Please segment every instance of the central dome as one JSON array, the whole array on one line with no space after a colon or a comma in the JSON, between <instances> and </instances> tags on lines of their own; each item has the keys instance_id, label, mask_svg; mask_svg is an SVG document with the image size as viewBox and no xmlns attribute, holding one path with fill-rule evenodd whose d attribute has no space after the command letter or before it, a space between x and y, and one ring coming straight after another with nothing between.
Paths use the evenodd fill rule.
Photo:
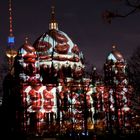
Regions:
<instances>
[{"instance_id":1,"label":"central dome","mask_svg":"<svg viewBox=\"0 0 140 140\"><path fill-rule=\"evenodd\" d=\"M37 56L41 73L42 73L46 74L47 72L50 76L50 73L55 76L60 78L61 79L65 77L71 77L78 79L82 77L83 75L84 70L83 55L80 51L77 45L73 43L73 41L69 38L67 34L62 31L61 32L58 28L58 24L55 19L55 16L54 7L52 7L51 16L51 20L49 24L49 31L43 34L35 41L33 45L36 51Z\"/></svg>"},{"instance_id":2,"label":"central dome","mask_svg":"<svg viewBox=\"0 0 140 140\"><path fill-rule=\"evenodd\" d=\"M37 39L33 45L37 52L40 63L40 65L49 66L49 68L52 64L52 62L54 66L59 68L63 66L69 66L72 68L74 68L76 66L81 67L79 68L84 68L83 61L83 56L81 51L80 53L78 46L72 42L72 41L67 35L67 34L61 31L56 29L52 29L42 35Z\"/></svg>"}]
</instances>

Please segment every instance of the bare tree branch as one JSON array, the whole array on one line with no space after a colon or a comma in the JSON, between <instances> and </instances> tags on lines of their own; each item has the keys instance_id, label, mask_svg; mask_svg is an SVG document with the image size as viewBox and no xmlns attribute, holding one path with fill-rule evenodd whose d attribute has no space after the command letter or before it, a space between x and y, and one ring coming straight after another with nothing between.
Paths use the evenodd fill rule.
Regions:
<instances>
[{"instance_id":1,"label":"bare tree branch","mask_svg":"<svg viewBox=\"0 0 140 140\"><path fill-rule=\"evenodd\" d=\"M136 8L140 8L140 0L136 0L136 1L133 0L133 2L129 0L126 0L126 4L131 7Z\"/></svg>"},{"instance_id":2,"label":"bare tree branch","mask_svg":"<svg viewBox=\"0 0 140 140\"><path fill-rule=\"evenodd\" d=\"M124 18L137 12L140 12L140 0L135 0L137 1L131 0L125 0L125 5L123 6L127 6L131 8L130 11L126 12L127 13L122 13L114 12L109 10L105 10L102 15L102 16L104 20L105 21L109 23L111 23L112 19L117 18ZM123 0L119 0L121 1Z\"/></svg>"}]
</instances>

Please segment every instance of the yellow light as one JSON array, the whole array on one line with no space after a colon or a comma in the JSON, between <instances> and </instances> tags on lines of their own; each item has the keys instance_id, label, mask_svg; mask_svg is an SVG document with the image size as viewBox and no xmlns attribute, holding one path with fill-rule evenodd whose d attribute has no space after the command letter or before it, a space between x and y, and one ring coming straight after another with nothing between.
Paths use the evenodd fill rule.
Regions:
<instances>
[{"instance_id":1,"label":"yellow light","mask_svg":"<svg viewBox=\"0 0 140 140\"><path fill-rule=\"evenodd\" d=\"M15 58L17 54L18 53L14 50L10 50L6 51L6 56L9 58Z\"/></svg>"}]
</instances>

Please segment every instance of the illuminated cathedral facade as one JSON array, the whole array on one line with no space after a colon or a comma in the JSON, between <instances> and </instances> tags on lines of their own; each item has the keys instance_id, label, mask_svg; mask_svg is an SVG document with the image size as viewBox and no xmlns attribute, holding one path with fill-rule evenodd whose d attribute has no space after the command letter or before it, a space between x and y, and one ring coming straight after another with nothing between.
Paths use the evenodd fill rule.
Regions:
<instances>
[{"instance_id":1,"label":"illuminated cathedral facade","mask_svg":"<svg viewBox=\"0 0 140 140\"><path fill-rule=\"evenodd\" d=\"M104 78L100 79L96 74L96 70L94 68L90 77L85 77L85 67L83 54L77 45L69 38L67 34L58 29L58 24L55 19L54 7L52 7L51 20L49 24L49 30L43 34L35 41L33 45L29 44L28 38L25 39L25 43L19 48L13 65L14 71L11 78L16 84L8 89L5 85L4 90L5 94L10 91L14 98L15 110L15 123L14 127L15 131L20 131L28 135L32 134L37 136L50 135L69 134L74 133L86 135L100 131L107 131L122 130L125 128L130 128L132 115L132 105L131 100L133 89L131 85L129 85L129 81L126 70L127 66L126 62L121 53L113 46L113 50L108 56L104 65Z\"/></svg>"}]
</instances>

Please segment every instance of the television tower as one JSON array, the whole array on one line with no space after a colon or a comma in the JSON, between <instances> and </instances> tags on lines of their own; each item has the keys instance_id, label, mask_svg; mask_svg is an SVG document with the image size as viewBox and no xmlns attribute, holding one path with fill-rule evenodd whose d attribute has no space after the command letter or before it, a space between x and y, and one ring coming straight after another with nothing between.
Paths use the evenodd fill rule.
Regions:
<instances>
[{"instance_id":1,"label":"television tower","mask_svg":"<svg viewBox=\"0 0 140 140\"><path fill-rule=\"evenodd\" d=\"M8 59L8 68L9 72L11 72L13 65L15 56L17 55L17 51L15 49L14 51L15 42L15 38L13 34L13 25L12 10L12 0L10 0L8 1L9 7L8 5L9 10L8 8L9 14L9 34L7 42L8 40L8 47L6 53L6 55Z\"/></svg>"}]
</instances>

